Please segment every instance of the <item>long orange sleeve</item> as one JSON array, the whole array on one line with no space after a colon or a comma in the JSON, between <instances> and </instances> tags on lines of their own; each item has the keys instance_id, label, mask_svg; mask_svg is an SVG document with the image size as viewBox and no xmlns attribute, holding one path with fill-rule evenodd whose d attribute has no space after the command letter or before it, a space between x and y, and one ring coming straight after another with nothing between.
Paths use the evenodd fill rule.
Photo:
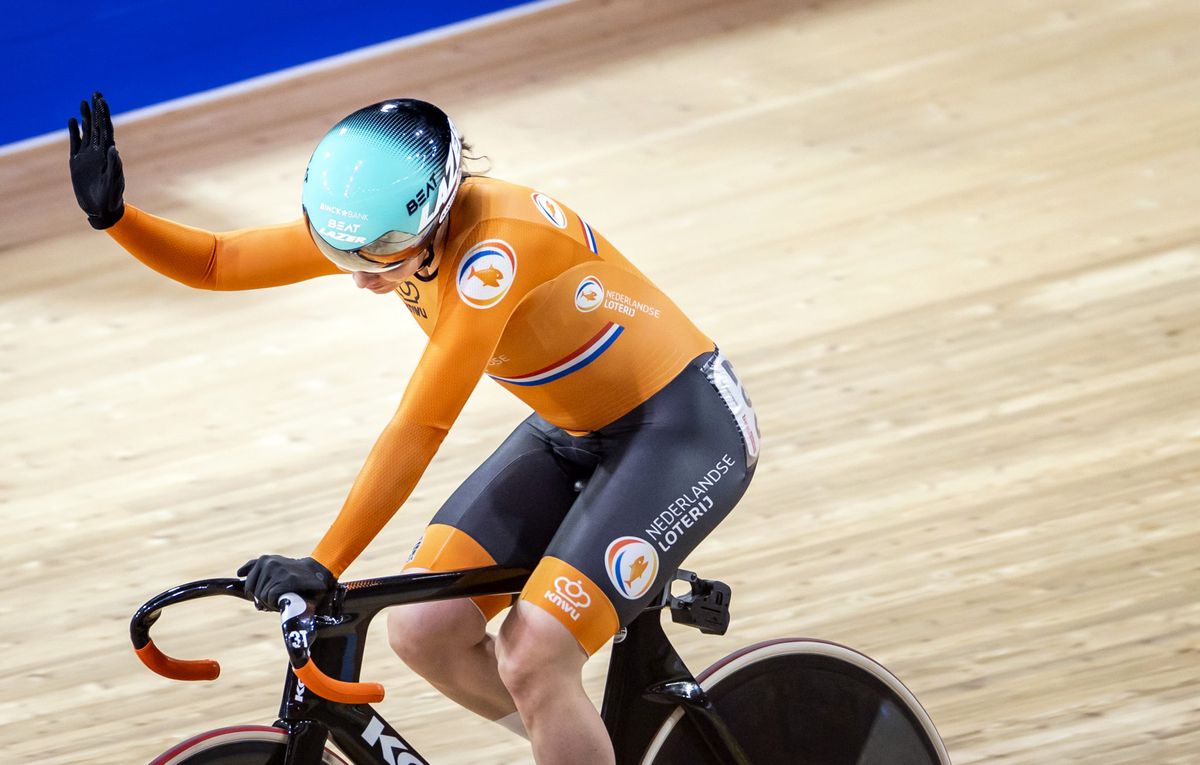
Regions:
<instances>
[{"instance_id":1,"label":"long orange sleeve","mask_svg":"<svg viewBox=\"0 0 1200 765\"><path fill-rule=\"evenodd\" d=\"M427 346L403 396L397 412L378 439L357 478L340 513L313 552L313 557L338 577L363 550L409 496L480 379L511 316L527 293L546 279L549 270L537 268L534 254L548 254L545 249L554 245L553 237L529 236L525 243L543 246L531 248L502 300L483 311L468 305L458 298L455 276L459 263L471 246L513 226L485 221L471 229L455 257L444 257L439 269L438 292L445 297Z\"/></svg>"},{"instance_id":2,"label":"long orange sleeve","mask_svg":"<svg viewBox=\"0 0 1200 765\"><path fill-rule=\"evenodd\" d=\"M144 264L170 278L195 288L215 290L246 290L284 285L320 276L341 273L313 244L303 220L281 225L217 233L182 225L150 214L128 205L120 222L107 230L111 237Z\"/></svg>"},{"instance_id":3,"label":"long orange sleeve","mask_svg":"<svg viewBox=\"0 0 1200 765\"><path fill-rule=\"evenodd\" d=\"M459 335L451 325L441 325L431 338L394 416L376 441L339 514L312 554L337 577L341 574L379 532L410 495L480 378L500 333L474 333L470 348L457 341L447 341L447 335Z\"/></svg>"}]
</instances>

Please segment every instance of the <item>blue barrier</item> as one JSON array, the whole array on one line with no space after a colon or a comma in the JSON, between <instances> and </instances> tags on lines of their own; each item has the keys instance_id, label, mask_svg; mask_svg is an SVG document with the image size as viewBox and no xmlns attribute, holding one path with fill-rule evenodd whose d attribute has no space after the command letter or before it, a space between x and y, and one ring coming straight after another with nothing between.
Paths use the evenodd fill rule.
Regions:
<instances>
[{"instance_id":1,"label":"blue barrier","mask_svg":"<svg viewBox=\"0 0 1200 765\"><path fill-rule=\"evenodd\" d=\"M78 101L98 89L108 96L118 113L137 109L349 51L522 5L529 0L466 0L415 2L404 0L345 0L341 3L312 0L88 0L51 1L47 3L14 3L7 11L0 37L0 63L5 81L0 128L0 146L65 128L66 118L77 114Z\"/></svg>"}]
</instances>

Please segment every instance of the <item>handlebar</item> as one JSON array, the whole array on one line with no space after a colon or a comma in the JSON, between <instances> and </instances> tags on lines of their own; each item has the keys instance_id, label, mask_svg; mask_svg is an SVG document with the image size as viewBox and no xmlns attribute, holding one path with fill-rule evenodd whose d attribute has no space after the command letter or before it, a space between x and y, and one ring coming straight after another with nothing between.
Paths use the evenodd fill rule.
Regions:
<instances>
[{"instance_id":1,"label":"handlebar","mask_svg":"<svg viewBox=\"0 0 1200 765\"><path fill-rule=\"evenodd\" d=\"M253 602L253 595L244 591L244 580L224 578L201 580L174 587L149 600L135 614L130 623L131 640L137 656L151 670L167 678L185 681L214 680L220 675L220 665L214 660L184 660L172 658L161 651L149 636L150 628L156 623L165 607L193 599L221 595L229 595ZM384 698L384 687L377 683L347 682L328 677L311 661L310 648L314 641L318 618L312 606L293 592L280 597L278 604L282 611L281 625L290 663L297 677L318 695L332 701L351 704L378 702Z\"/></svg>"},{"instance_id":2,"label":"handlebar","mask_svg":"<svg viewBox=\"0 0 1200 765\"><path fill-rule=\"evenodd\" d=\"M131 640L138 658L149 668L158 674L172 679L190 681L216 679L220 673L220 665L214 660L179 660L166 655L155 646L149 634L150 628L156 623L165 607L189 600L218 595L229 595L252 601L252 595L244 591L243 580L223 578L196 581L171 588L148 601L135 613L130 626Z\"/></svg>"}]
</instances>

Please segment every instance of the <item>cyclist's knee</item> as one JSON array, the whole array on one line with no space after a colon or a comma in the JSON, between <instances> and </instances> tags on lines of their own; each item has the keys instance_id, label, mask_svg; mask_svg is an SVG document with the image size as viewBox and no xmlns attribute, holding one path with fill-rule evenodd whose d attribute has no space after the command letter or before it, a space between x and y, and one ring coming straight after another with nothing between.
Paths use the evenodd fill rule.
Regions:
<instances>
[{"instance_id":1,"label":"cyclist's knee","mask_svg":"<svg viewBox=\"0 0 1200 765\"><path fill-rule=\"evenodd\" d=\"M536 606L524 601L518 601L504 622L497 640L497 662L501 680L519 706L553 694L555 689L565 683L579 684L581 669L587 657L576 638L555 619Z\"/></svg>"},{"instance_id":2,"label":"cyclist's knee","mask_svg":"<svg viewBox=\"0 0 1200 765\"><path fill-rule=\"evenodd\" d=\"M470 600L450 600L399 606L388 611L388 630L389 642L394 652L407 664L415 669L445 662L449 655L476 645L486 636L485 622L477 607Z\"/></svg>"}]
</instances>

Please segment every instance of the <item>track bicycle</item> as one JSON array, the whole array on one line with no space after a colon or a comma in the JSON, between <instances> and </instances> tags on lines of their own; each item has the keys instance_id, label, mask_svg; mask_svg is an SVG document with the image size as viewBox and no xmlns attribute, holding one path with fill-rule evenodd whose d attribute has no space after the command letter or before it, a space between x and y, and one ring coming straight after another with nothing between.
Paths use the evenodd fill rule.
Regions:
<instances>
[{"instance_id":1,"label":"track bicycle","mask_svg":"<svg viewBox=\"0 0 1200 765\"><path fill-rule=\"evenodd\" d=\"M661 611L668 608L674 622L711 634L724 634L729 624L730 588L681 569L674 579L688 584L688 592L675 597L669 584L642 613L614 638L601 712L621 765L949 765L949 756L931 720L910 691L882 665L848 647L815 639L785 638L748 645L693 676L670 643L662 627ZM427 761L370 705L384 698L382 685L359 681L366 635L373 618L386 607L441 599L519 593L530 570L494 566L449 572L411 574L342 583L316 607L293 593L280 597L282 633L289 660L278 719L270 726L247 725L221 728L194 736L159 755L150 765L426 765ZM222 578L197 581L172 588L147 601L131 619L131 638L138 656L152 671L177 680L214 680L220 667L212 660L177 660L163 653L150 638L150 629L168 605L221 594L253 601L240 579Z\"/></svg>"}]
</instances>

